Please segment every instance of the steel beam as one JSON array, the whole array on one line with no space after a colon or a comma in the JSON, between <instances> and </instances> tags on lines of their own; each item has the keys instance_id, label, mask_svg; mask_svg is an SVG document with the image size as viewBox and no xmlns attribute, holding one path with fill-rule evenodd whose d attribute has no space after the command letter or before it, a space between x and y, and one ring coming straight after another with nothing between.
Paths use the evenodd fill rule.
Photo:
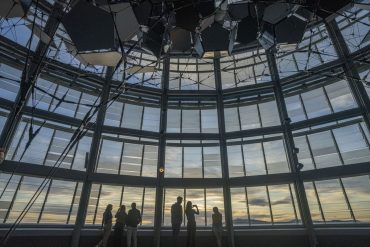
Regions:
<instances>
[{"instance_id":1,"label":"steel beam","mask_svg":"<svg viewBox=\"0 0 370 247\"><path fill-rule=\"evenodd\" d=\"M328 34L339 57L342 62L342 66L346 76L349 83L348 83L356 102L360 109L361 109L362 115L367 126L368 130L370 130L370 100L365 89L362 81L355 64L351 57L351 53L339 28L335 20L325 24L328 31Z\"/></svg>"},{"instance_id":2,"label":"steel beam","mask_svg":"<svg viewBox=\"0 0 370 247\"><path fill-rule=\"evenodd\" d=\"M226 135L224 108L223 96L221 76L221 70L220 59L216 58L214 61L215 85L216 85L217 101L218 124L219 128L220 152L222 176L222 180L224 199L224 204L225 212L224 210L227 231L228 245L230 247L235 247L234 231L233 226L231 197L229 176L228 159Z\"/></svg>"},{"instance_id":3,"label":"steel beam","mask_svg":"<svg viewBox=\"0 0 370 247\"><path fill-rule=\"evenodd\" d=\"M167 117L168 100L169 80L170 63L170 59L171 58L167 57L163 59L162 85L161 107L160 112L160 124L158 149L157 172L156 197L155 204L154 234L154 247L161 247L161 232L163 212L164 190L164 179L165 163L166 141Z\"/></svg>"},{"instance_id":4,"label":"steel beam","mask_svg":"<svg viewBox=\"0 0 370 247\"><path fill-rule=\"evenodd\" d=\"M32 88L41 72L42 66L43 61L49 48L50 42L46 44L40 41L36 49L34 56L27 58L30 59L29 63L25 65L22 73L20 85L20 89L18 93L14 104L12 110L9 115L4 126L2 133L0 137L0 147L5 148L6 151L14 135L21 118L21 112L24 107L27 103L27 101L32 90ZM56 1L53 7L52 13L51 13L45 26L44 32L50 37L53 38L57 30L64 12L64 7L63 5L64 1Z\"/></svg>"},{"instance_id":5,"label":"steel beam","mask_svg":"<svg viewBox=\"0 0 370 247\"><path fill-rule=\"evenodd\" d=\"M97 114L96 123L94 127L94 133L93 135L88 158L86 170L86 176L84 181L80 198L80 201L76 218L75 226L73 232L71 242L71 247L78 247L80 238L81 230L84 224L87 212L88 207L88 203L92 185L92 181L87 178L95 172L98 159L99 150L103 128L104 120L107 107L107 104L102 104L98 110ZM109 98L113 73L113 68L108 67L106 75L106 80L103 89L101 97L100 102L107 102Z\"/></svg>"},{"instance_id":6,"label":"steel beam","mask_svg":"<svg viewBox=\"0 0 370 247\"><path fill-rule=\"evenodd\" d=\"M318 242L315 231L314 231L312 219L304 186L303 181L301 177L300 171L297 167L299 163L298 161L297 152L294 151L295 147L290 120L286 106L280 80L278 69L276 62L275 54L275 50L270 49L266 53L268 63L274 87L274 91L275 95L280 118L281 124L283 128L284 142L285 147L291 172L295 175L295 180L294 184L296 191L297 198L304 226L306 227L311 247L318 247Z\"/></svg>"}]
</instances>

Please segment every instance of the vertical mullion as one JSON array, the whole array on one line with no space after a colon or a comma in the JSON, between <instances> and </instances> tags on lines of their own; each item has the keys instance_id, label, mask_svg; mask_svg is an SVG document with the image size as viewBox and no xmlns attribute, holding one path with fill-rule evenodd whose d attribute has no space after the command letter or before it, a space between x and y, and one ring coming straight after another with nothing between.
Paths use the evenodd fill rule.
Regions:
<instances>
[{"instance_id":1,"label":"vertical mullion","mask_svg":"<svg viewBox=\"0 0 370 247\"><path fill-rule=\"evenodd\" d=\"M119 175L121 175L121 171L123 159L124 152L125 146L125 142L122 142L122 145L120 158L118 172Z\"/></svg>"},{"instance_id":2,"label":"vertical mullion","mask_svg":"<svg viewBox=\"0 0 370 247\"><path fill-rule=\"evenodd\" d=\"M15 160L14 159L16 155L19 150L23 140L24 140L27 127L29 126L29 123L26 123L21 135L21 136L18 143L15 148L11 160Z\"/></svg>"},{"instance_id":3,"label":"vertical mullion","mask_svg":"<svg viewBox=\"0 0 370 247\"><path fill-rule=\"evenodd\" d=\"M146 145L142 144L141 143L142 147L141 160L140 172L140 176L142 176L144 161L145 149Z\"/></svg>"},{"instance_id":4,"label":"vertical mullion","mask_svg":"<svg viewBox=\"0 0 370 247\"><path fill-rule=\"evenodd\" d=\"M299 163L297 153L294 152L295 146L294 140L292 132L291 121L289 117L287 109L281 84L275 57L276 49L266 51L267 60L271 75L271 78L273 82L273 88L279 113L280 123L283 128L284 142L284 146L287 154L288 162L290 167L290 171L294 176L294 181L295 191L297 195L297 199L302 217L303 224L307 231L308 236L310 244L310 246L315 247L318 245L318 242L315 230L314 231L311 213L309 208L307 196L302 178L300 169L297 167Z\"/></svg>"},{"instance_id":5,"label":"vertical mullion","mask_svg":"<svg viewBox=\"0 0 370 247\"><path fill-rule=\"evenodd\" d=\"M121 186L120 200L120 206L124 204L121 203L123 202L123 198L124 186Z\"/></svg>"},{"instance_id":6,"label":"vertical mullion","mask_svg":"<svg viewBox=\"0 0 370 247\"><path fill-rule=\"evenodd\" d=\"M296 208L295 202L292 191L291 186L291 184L288 184L289 191L291 199L294 212L296 222L298 225L298 216Z\"/></svg>"},{"instance_id":7,"label":"vertical mullion","mask_svg":"<svg viewBox=\"0 0 370 247\"><path fill-rule=\"evenodd\" d=\"M346 190L342 181L342 178L339 178L339 181L343 194L344 195L347 206L348 210L349 209L351 217L354 222L356 222L356 218L355 216L351 205L347 194L346 191Z\"/></svg>"},{"instance_id":8,"label":"vertical mullion","mask_svg":"<svg viewBox=\"0 0 370 247\"><path fill-rule=\"evenodd\" d=\"M93 219L93 224L97 223L95 222L96 220L96 216L98 209L100 198L102 188L102 184L99 185L99 190L98 192L96 205Z\"/></svg>"},{"instance_id":9,"label":"vertical mullion","mask_svg":"<svg viewBox=\"0 0 370 247\"><path fill-rule=\"evenodd\" d=\"M160 126L159 131L158 152L157 169L157 173L155 203L154 233L153 243L153 247L161 247L161 232L163 217L163 213L164 185L164 173L161 169L165 170L166 144L167 123L168 103L169 78L170 62L170 57L163 58L163 69L161 81L162 91L160 102Z\"/></svg>"},{"instance_id":10,"label":"vertical mullion","mask_svg":"<svg viewBox=\"0 0 370 247\"><path fill-rule=\"evenodd\" d=\"M206 188L203 188L204 196L204 207L205 211L204 209L205 217L204 215L205 219L205 226L208 226L207 221L207 204L206 199L207 201L206 197L207 198L206 192Z\"/></svg>"},{"instance_id":11,"label":"vertical mullion","mask_svg":"<svg viewBox=\"0 0 370 247\"><path fill-rule=\"evenodd\" d=\"M234 247L235 243L233 223L232 214L232 207L230 187L228 157L227 148L226 133L223 94L221 77L220 60L218 57L213 60L214 67L215 79L217 105L218 121L219 131L220 153L221 160L222 178L222 185L224 197L225 219L227 229L228 243L228 247Z\"/></svg>"},{"instance_id":12,"label":"vertical mullion","mask_svg":"<svg viewBox=\"0 0 370 247\"><path fill-rule=\"evenodd\" d=\"M166 192L167 191L165 187L163 190L164 190L163 201L162 206L162 210L161 208L162 212L162 218L161 221L163 226L164 223L165 209Z\"/></svg>"},{"instance_id":13,"label":"vertical mullion","mask_svg":"<svg viewBox=\"0 0 370 247\"><path fill-rule=\"evenodd\" d=\"M265 166L265 171L268 176L269 174L269 170L268 170L266 158L265 153L264 142L262 142L264 141L260 142L262 154L263 154L263 158Z\"/></svg>"},{"instance_id":14,"label":"vertical mullion","mask_svg":"<svg viewBox=\"0 0 370 247\"><path fill-rule=\"evenodd\" d=\"M271 224L274 225L274 221L272 208L270 196L268 185L265 186L265 187L267 195L269 208L270 214Z\"/></svg>"},{"instance_id":15,"label":"vertical mullion","mask_svg":"<svg viewBox=\"0 0 370 247\"><path fill-rule=\"evenodd\" d=\"M39 214L37 222L37 224L39 224L42 216L45 205L48 198L49 194L52 184L53 180L49 180L49 183L48 188L46 192L45 197L42 204Z\"/></svg>"},{"instance_id":16,"label":"vertical mullion","mask_svg":"<svg viewBox=\"0 0 370 247\"><path fill-rule=\"evenodd\" d=\"M321 200L319 196L318 191L316 185L316 184L313 180L312 182L315 194L318 204L320 210L321 216L324 222L326 223L326 220L324 212L322 207Z\"/></svg>"},{"instance_id":17,"label":"vertical mullion","mask_svg":"<svg viewBox=\"0 0 370 247\"><path fill-rule=\"evenodd\" d=\"M53 139L54 141L55 135L57 130L53 130L53 133L51 137L50 142L47 149L42 165L45 166L46 161L50 150L53 144Z\"/></svg>"},{"instance_id":18,"label":"vertical mullion","mask_svg":"<svg viewBox=\"0 0 370 247\"><path fill-rule=\"evenodd\" d=\"M250 213L249 204L249 200L248 196L247 187L244 187L245 193L246 203L247 211L248 221L248 225L251 226L251 220Z\"/></svg>"},{"instance_id":19,"label":"vertical mullion","mask_svg":"<svg viewBox=\"0 0 370 247\"><path fill-rule=\"evenodd\" d=\"M23 180L24 176L21 176L21 177L15 191L10 204L3 221L3 223L6 223L7 220L13 207L16 197L20 189L21 184Z\"/></svg>"},{"instance_id":20,"label":"vertical mullion","mask_svg":"<svg viewBox=\"0 0 370 247\"><path fill-rule=\"evenodd\" d=\"M73 117L76 118L78 111L79 106L81 103L83 92L80 92L80 95L78 99L75 112ZM77 77L76 80L78 79Z\"/></svg>"},{"instance_id":21,"label":"vertical mullion","mask_svg":"<svg viewBox=\"0 0 370 247\"><path fill-rule=\"evenodd\" d=\"M141 219L143 216L144 202L146 188L145 186L143 189L142 197L141 210ZM140 223L140 227L142 224L142 220Z\"/></svg>"},{"instance_id":22,"label":"vertical mullion","mask_svg":"<svg viewBox=\"0 0 370 247\"><path fill-rule=\"evenodd\" d=\"M184 178L185 165L184 162L185 164L184 160L185 152L185 147L182 146L181 148L181 152L182 162L181 160L182 164L182 173L181 178Z\"/></svg>"},{"instance_id":23,"label":"vertical mullion","mask_svg":"<svg viewBox=\"0 0 370 247\"><path fill-rule=\"evenodd\" d=\"M79 182L76 182L76 183L72 199L70 208L68 214L66 221L66 224L69 224L70 219L73 208L74 203L76 199L77 192L79 184Z\"/></svg>"},{"instance_id":24,"label":"vertical mullion","mask_svg":"<svg viewBox=\"0 0 370 247\"><path fill-rule=\"evenodd\" d=\"M244 148L242 143L240 146L241 150L242 160L243 168L244 176L247 176L246 169L247 171L245 161Z\"/></svg>"},{"instance_id":25,"label":"vertical mullion","mask_svg":"<svg viewBox=\"0 0 370 247\"><path fill-rule=\"evenodd\" d=\"M205 167L204 156L204 148L202 145L201 149L201 153L202 167L202 178L205 178L205 169L204 165Z\"/></svg>"}]
</instances>

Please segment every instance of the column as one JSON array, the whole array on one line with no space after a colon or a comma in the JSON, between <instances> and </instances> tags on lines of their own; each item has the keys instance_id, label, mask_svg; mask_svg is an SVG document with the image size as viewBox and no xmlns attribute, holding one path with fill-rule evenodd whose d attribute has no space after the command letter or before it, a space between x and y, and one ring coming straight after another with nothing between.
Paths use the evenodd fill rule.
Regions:
<instances>
[{"instance_id":1,"label":"column","mask_svg":"<svg viewBox=\"0 0 370 247\"><path fill-rule=\"evenodd\" d=\"M325 24L328 31L328 34L339 57L342 63L343 70L346 76L349 83L348 84L351 90L355 100L362 113L363 117L368 129L370 130L370 100L365 89L358 72L355 64L351 56L350 51L338 26L335 20Z\"/></svg>"},{"instance_id":2,"label":"column","mask_svg":"<svg viewBox=\"0 0 370 247\"><path fill-rule=\"evenodd\" d=\"M299 164L291 128L290 120L284 99L283 93L280 81L275 55L275 50L267 50L266 53L268 63L271 75L273 86L275 96L280 119L283 130L284 142L288 158L288 162L290 167L291 172L296 175L294 185L297 197L299 208L301 215L303 223L306 228L310 243L310 247L317 247L318 245L317 237L313 228L313 224L311 214L309 209L308 202L303 182L300 175L300 170L298 167Z\"/></svg>"},{"instance_id":3,"label":"column","mask_svg":"<svg viewBox=\"0 0 370 247\"><path fill-rule=\"evenodd\" d=\"M72 234L71 247L78 247L79 243L81 230L84 225L88 207L88 203L91 191L92 183L89 179L89 175L95 172L98 159L99 150L101 139L102 131L107 105L103 104L98 110L97 114L96 123L90 149L88 161L86 161L87 166L86 169L86 174L81 192L80 201L76 218L74 229ZM105 83L103 87L100 102L106 102L109 98L110 91L111 85L111 81L113 74L114 70L111 66L107 70Z\"/></svg>"},{"instance_id":4,"label":"column","mask_svg":"<svg viewBox=\"0 0 370 247\"><path fill-rule=\"evenodd\" d=\"M32 90L32 87L35 83L38 77L41 72L43 62L47 52L49 48L49 45L39 41L37 48L32 57L30 53L28 59L26 56L25 60L27 63L22 73L20 85L20 89L16 98L13 108L8 117L4 126L4 128L0 137L0 147L7 150L14 135L21 118L21 113L23 109L26 105L27 101ZM63 13L64 15L63 6L64 0L62 1L56 1L53 7L52 12L49 17L45 27L44 31L49 37L53 38L57 30L61 20Z\"/></svg>"},{"instance_id":5,"label":"column","mask_svg":"<svg viewBox=\"0 0 370 247\"><path fill-rule=\"evenodd\" d=\"M156 197L155 204L155 209L154 232L154 244L153 246L157 247L161 246L160 238L163 213L163 209L164 189L163 184L165 167L165 163L166 139L165 137L167 125L167 112L168 98L169 78L170 58L167 57L163 59L162 82L161 80L162 90L160 116L160 129L159 131L160 135L158 145L159 145L158 150L157 173Z\"/></svg>"},{"instance_id":6,"label":"column","mask_svg":"<svg viewBox=\"0 0 370 247\"><path fill-rule=\"evenodd\" d=\"M223 189L224 199L225 217L225 221L227 230L228 242L228 247L235 247L233 224L231 198L229 176L227 146L225 134L226 131L225 126L224 105L222 88L220 60L217 57L214 61L214 65L215 81L217 97L217 106L218 120L219 132L220 152L222 173Z\"/></svg>"}]
</instances>

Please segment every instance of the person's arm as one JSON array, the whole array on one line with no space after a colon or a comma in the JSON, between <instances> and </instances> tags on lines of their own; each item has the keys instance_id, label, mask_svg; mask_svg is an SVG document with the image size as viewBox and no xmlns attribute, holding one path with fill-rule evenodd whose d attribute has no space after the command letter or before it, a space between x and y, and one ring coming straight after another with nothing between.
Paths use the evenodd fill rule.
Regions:
<instances>
[{"instance_id":1,"label":"person's arm","mask_svg":"<svg viewBox=\"0 0 370 247\"><path fill-rule=\"evenodd\" d=\"M198 215L199 215L199 210L197 205L195 205L196 210L194 210L194 213Z\"/></svg>"},{"instance_id":2,"label":"person's arm","mask_svg":"<svg viewBox=\"0 0 370 247\"><path fill-rule=\"evenodd\" d=\"M173 224L175 216L174 217L175 211L174 213L175 209L174 211L174 205L172 205L171 208L171 224Z\"/></svg>"},{"instance_id":3,"label":"person's arm","mask_svg":"<svg viewBox=\"0 0 370 247\"><path fill-rule=\"evenodd\" d=\"M104 211L102 221L102 227L104 227L105 217L106 219L106 214Z\"/></svg>"},{"instance_id":4,"label":"person's arm","mask_svg":"<svg viewBox=\"0 0 370 247\"><path fill-rule=\"evenodd\" d=\"M180 204L179 211L180 223L184 222L183 221L183 210L181 205Z\"/></svg>"},{"instance_id":5,"label":"person's arm","mask_svg":"<svg viewBox=\"0 0 370 247\"><path fill-rule=\"evenodd\" d=\"M138 211L138 223L139 225L142 221L141 213L139 209Z\"/></svg>"}]
</instances>

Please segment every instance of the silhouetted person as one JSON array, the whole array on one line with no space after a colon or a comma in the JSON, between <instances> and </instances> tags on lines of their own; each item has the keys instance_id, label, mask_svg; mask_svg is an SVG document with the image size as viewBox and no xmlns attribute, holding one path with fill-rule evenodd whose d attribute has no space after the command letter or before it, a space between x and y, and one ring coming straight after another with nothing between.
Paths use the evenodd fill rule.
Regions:
<instances>
[{"instance_id":1,"label":"silhouetted person","mask_svg":"<svg viewBox=\"0 0 370 247\"><path fill-rule=\"evenodd\" d=\"M183 213L182 204L183 198L179 196L178 198L177 196L177 202L172 205L171 208L171 221L173 233L173 246L176 247L177 245L178 236L179 234L183 218Z\"/></svg>"},{"instance_id":2,"label":"silhouetted person","mask_svg":"<svg viewBox=\"0 0 370 247\"><path fill-rule=\"evenodd\" d=\"M120 207L115 215L116 221L114 232L115 242L115 246L117 247L121 247L122 245L122 240L124 233L124 227L126 223L127 215L126 213L126 209L125 205L121 205L121 207Z\"/></svg>"},{"instance_id":3,"label":"silhouetted person","mask_svg":"<svg viewBox=\"0 0 370 247\"><path fill-rule=\"evenodd\" d=\"M213 210L214 214L212 214L212 229L215 236L217 242L217 246L220 247L222 246L222 230L223 232L222 225L222 215L219 211L217 207L214 207Z\"/></svg>"},{"instance_id":4,"label":"silhouetted person","mask_svg":"<svg viewBox=\"0 0 370 247\"><path fill-rule=\"evenodd\" d=\"M195 214L199 215L199 210L197 206L198 205L195 205L193 206L191 201L188 201L186 205L185 213L187 217L187 247L195 247L196 227ZM192 209L195 208L196 210Z\"/></svg>"},{"instance_id":5,"label":"silhouetted person","mask_svg":"<svg viewBox=\"0 0 370 247\"><path fill-rule=\"evenodd\" d=\"M127 217L126 226L127 224L127 247L131 247L131 239L133 239L133 247L137 247L137 227L138 225L141 221L141 214L139 210L137 209L136 208L136 203L132 203L131 206L131 210L129 210Z\"/></svg>"},{"instance_id":6,"label":"silhouetted person","mask_svg":"<svg viewBox=\"0 0 370 247\"><path fill-rule=\"evenodd\" d=\"M112 227L112 211L111 213L113 206L110 204L108 204L104 212L103 217L102 225L103 227L103 237L101 241L99 242L98 246L101 247L106 247L108 243L108 242Z\"/></svg>"}]
</instances>

